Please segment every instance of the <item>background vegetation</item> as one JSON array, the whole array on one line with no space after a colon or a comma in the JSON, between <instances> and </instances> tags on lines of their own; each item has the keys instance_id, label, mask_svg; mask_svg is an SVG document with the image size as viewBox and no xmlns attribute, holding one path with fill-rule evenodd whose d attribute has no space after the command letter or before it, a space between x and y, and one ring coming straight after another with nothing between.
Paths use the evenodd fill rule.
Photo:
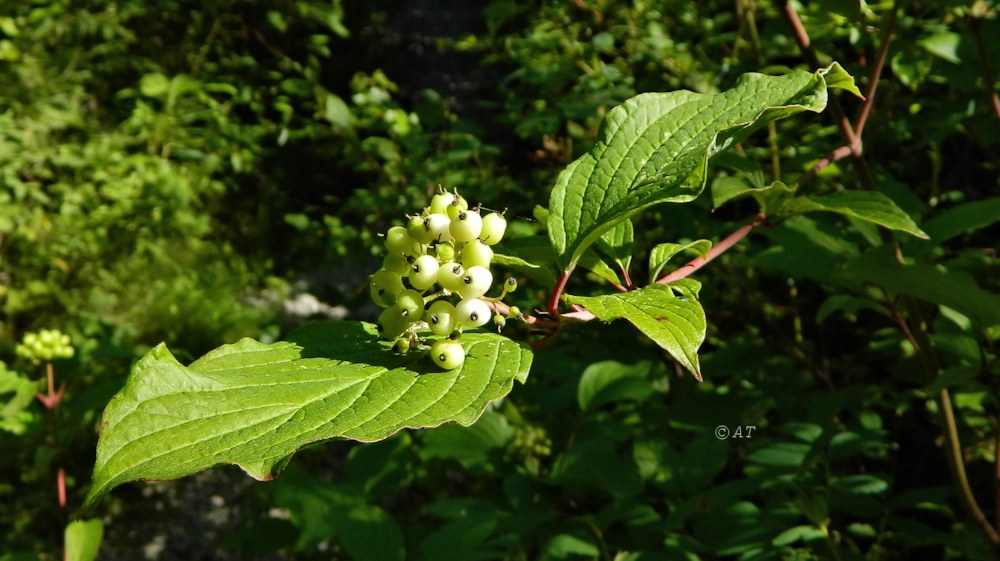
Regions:
<instances>
[{"instance_id":1,"label":"background vegetation","mask_svg":"<svg viewBox=\"0 0 1000 561\"><path fill-rule=\"evenodd\" d=\"M556 174L593 142L603 113L638 92L683 89L712 93L729 88L743 72L809 67L838 60L868 92L878 61L885 60L871 115L857 116L860 100L841 100L864 142L846 151L835 111L787 120L751 138L713 168L715 184L801 180L814 193L871 186L890 197L932 235L931 241L902 241L901 253L928 265L928 282L996 306L1000 109L995 92L1000 30L994 1L816 2L793 4L814 49L803 53L783 2L667 0L541 2L157 0L153 1L29 0L0 9L0 344L0 560L60 558L65 524L84 515L106 523L102 558L217 559L993 559L997 551L1000 415L996 324L976 322L919 286L888 292L860 283L843 266L882 241L874 228L843 217L800 217L763 228L698 274L709 325L699 384L631 329L616 325L570 331L536 356L530 379L473 426L402 433L377 444L332 443L299 453L281 479L264 485L249 482L233 467L181 482L124 486L92 513L78 512L89 481L101 411L140 354L162 340L185 362L242 335L272 342L311 317L375 318L364 280L378 266L380 233L443 184L488 207L508 210L512 236L539 232L534 205L545 204ZM721 239L757 213L749 200L713 211L708 195L696 203L658 208L636 225L636 244L647 249L664 240ZM44 389L45 368L14 353L25 333L55 327L70 335L77 353L54 363L57 383L67 383L61 406L49 411L30 396ZM522 282L518 304L526 310L542 305L548 288ZM600 279L578 275L568 290L576 295L602 290ZM751 438L718 439L719 427L756 426ZM59 508L55 481L60 468L66 474L67 507Z\"/></svg>"}]
</instances>

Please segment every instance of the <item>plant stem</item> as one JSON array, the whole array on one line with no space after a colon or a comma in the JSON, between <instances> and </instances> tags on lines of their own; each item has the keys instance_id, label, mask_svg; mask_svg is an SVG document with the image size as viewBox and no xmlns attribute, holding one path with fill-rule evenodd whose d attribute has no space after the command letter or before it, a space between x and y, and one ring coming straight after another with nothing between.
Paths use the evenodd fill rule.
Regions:
<instances>
[{"instance_id":1,"label":"plant stem","mask_svg":"<svg viewBox=\"0 0 1000 561\"><path fill-rule=\"evenodd\" d=\"M959 499L967 513L977 524L984 535L993 546L1000 548L1000 533L992 526L979 506L968 480L956 422L949 391L945 387L936 394L942 425L942 430L946 445L946 456ZM910 341L914 346L927 379L931 381L939 375L940 368L927 331L927 326L922 316L918 303L908 298L909 309L916 328L911 330ZM895 308L896 321L906 323Z\"/></svg>"},{"instance_id":2,"label":"plant stem","mask_svg":"<svg viewBox=\"0 0 1000 561\"><path fill-rule=\"evenodd\" d=\"M760 213L755 216L753 220L732 233L718 244L712 247L710 251L703 257L697 257L669 274L655 281L660 284L667 284L685 278L689 276L710 262L747 236L753 229L765 223L766 219L764 214Z\"/></svg>"},{"instance_id":3,"label":"plant stem","mask_svg":"<svg viewBox=\"0 0 1000 561\"><path fill-rule=\"evenodd\" d=\"M987 87L990 93L992 107L997 118L1000 119L1000 97L996 91L993 73L989 61L988 57L979 27L978 17L970 13L968 20L977 46L977 50L979 55L981 71Z\"/></svg>"},{"instance_id":4,"label":"plant stem","mask_svg":"<svg viewBox=\"0 0 1000 561\"><path fill-rule=\"evenodd\" d=\"M549 299L547 311L554 316L558 316L559 312L558 308L561 295L565 288L569 277L573 270L573 267L571 267L560 274L555 285Z\"/></svg>"},{"instance_id":5,"label":"plant stem","mask_svg":"<svg viewBox=\"0 0 1000 561\"><path fill-rule=\"evenodd\" d=\"M855 134L859 139L862 135L866 122L874 104L875 96L888 51L896 18L900 7L900 0L894 0L893 5L886 21L881 40L881 44L870 79L869 86L865 96L865 100L859 112L854 129Z\"/></svg>"}]
</instances>

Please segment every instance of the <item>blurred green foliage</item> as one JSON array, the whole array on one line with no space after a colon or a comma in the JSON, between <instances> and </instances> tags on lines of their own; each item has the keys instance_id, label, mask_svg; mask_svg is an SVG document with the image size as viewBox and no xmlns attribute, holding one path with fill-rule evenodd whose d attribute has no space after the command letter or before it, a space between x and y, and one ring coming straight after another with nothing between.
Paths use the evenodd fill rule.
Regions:
<instances>
[{"instance_id":1,"label":"blurred green foliage","mask_svg":"<svg viewBox=\"0 0 1000 561\"><path fill-rule=\"evenodd\" d=\"M163 339L188 359L244 335L273 341L290 320L282 302L307 291L363 320L374 317L355 290L377 259L378 233L441 184L509 213L512 237L540 233L534 205L544 204L557 172L591 145L604 112L637 92L682 89L713 93L728 88L742 72L805 66L777 2L667 0L481 3L186 0L128 1L28 0L0 10L0 359L0 559L58 558L64 529L85 494L101 412L139 354ZM942 439L937 391L950 389L971 489L987 513L993 506L1000 386L996 326L977 326L949 302L913 290L895 299L843 272L880 241L875 228L844 217L810 215L770 226L699 273L710 334L701 356L705 383L697 384L635 332L617 325L570 332L537 356L529 382L471 426L403 433L378 443L310 448L279 481L248 488L241 517L223 540L204 537L198 550L164 550L165 558L440 559L993 559L995 553L956 495ZM902 253L951 278L973 279L988 299L1000 292L996 244L999 130L982 65L1000 66L1000 26L994 1L904 3L863 143L878 187L932 235L930 242L903 240ZM715 165L716 179L757 185L794 180L842 142L827 115L785 121L757 134ZM869 77L891 3L824 0L797 7L822 63L838 59L855 77ZM660 243L722 238L757 211L749 200L711 211L705 196L694 204L655 209L635 224L640 256ZM55 327L70 335L77 354L55 363L57 382L68 385L62 406L48 412L30 396L43 388L44 369L17 358L13 349L26 332ZM135 493L114 497L101 508L109 550L142 549L125 531ZM860 185L849 159L824 168L808 187L817 194ZM898 317L919 328L916 340L934 351L941 375L930 379ZM548 287L525 281L514 300L525 311L540 306ZM574 295L602 292L600 278L578 274L569 289ZM69 510L59 509L54 489L58 468L66 470ZM720 441L715 427L757 429ZM860 102L843 99L849 117Z\"/></svg>"}]
</instances>

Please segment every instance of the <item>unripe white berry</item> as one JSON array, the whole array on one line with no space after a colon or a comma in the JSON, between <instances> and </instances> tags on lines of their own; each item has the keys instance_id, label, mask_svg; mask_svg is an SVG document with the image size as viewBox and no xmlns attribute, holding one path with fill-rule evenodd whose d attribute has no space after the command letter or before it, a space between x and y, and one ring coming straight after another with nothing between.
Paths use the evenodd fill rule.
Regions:
<instances>
[{"instance_id":1,"label":"unripe white berry","mask_svg":"<svg viewBox=\"0 0 1000 561\"><path fill-rule=\"evenodd\" d=\"M429 232L429 236L432 241L448 241L452 239L452 235L450 231L450 227L451 219L443 213L432 213L424 218L424 228Z\"/></svg>"},{"instance_id":2,"label":"unripe white berry","mask_svg":"<svg viewBox=\"0 0 1000 561\"><path fill-rule=\"evenodd\" d=\"M446 370L451 370L460 367L464 362L466 354L464 349L459 342L448 339L442 339L435 342L432 346L430 352L432 360L440 367Z\"/></svg>"},{"instance_id":3,"label":"unripe white berry","mask_svg":"<svg viewBox=\"0 0 1000 561\"><path fill-rule=\"evenodd\" d=\"M465 275L465 269L459 264L449 261L441 264L438 273L437 282L445 289L453 292L457 292L461 286L463 278Z\"/></svg>"},{"instance_id":4,"label":"unripe white berry","mask_svg":"<svg viewBox=\"0 0 1000 561\"><path fill-rule=\"evenodd\" d=\"M482 219L478 213L470 210L466 210L458 213L452 220L450 226L450 230L451 234L456 241L463 242L469 242L479 237L482 227Z\"/></svg>"},{"instance_id":5,"label":"unripe white berry","mask_svg":"<svg viewBox=\"0 0 1000 561\"><path fill-rule=\"evenodd\" d=\"M507 224L506 219L501 215L495 212L487 215L482 219L482 227L479 238L488 245L494 245L499 242L503 238Z\"/></svg>"},{"instance_id":6,"label":"unripe white berry","mask_svg":"<svg viewBox=\"0 0 1000 561\"><path fill-rule=\"evenodd\" d=\"M440 193L434 196L429 207L431 213L436 213L445 214L449 205L454 201L454 195L450 193L444 192L445 193Z\"/></svg>"},{"instance_id":7,"label":"unripe white berry","mask_svg":"<svg viewBox=\"0 0 1000 561\"><path fill-rule=\"evenodd\" d=\"M408 277L409 282L412 287L418 290L425 290L433 286L437 280L439 265L437 258L429 255L423 255L414 260L409 272Z\"/></svg>"},{"instance_id":8,"label":"unripe white berry","mask_svg":"<svg viewBox=\"0 0 1000 561\"><path fill-rule=\"evenodd\" d=\"M425 319L431 331L437 335L446 336L450 335L456 328L458 324L455 308L451 303L444 300L437 300L430 305L425 314Z\"/></svg>"},{"instance_id":9,"label":"unripe white berry","mask_svg":"<svg viewBox=\"0 0 1000 561\"><path fill-rule=\"evenodd\" d=\"M469 327L480 327L491 320L492 312L488 304L484 301L477 298L465 298L456 307L456 315L460 323Z\"/></svg>"},{"instance_id":10,"label":"unripe white berry","mask_svg":"<svg viewBox=\"0 0 1000 561\"><path fill-rule=\"evenodd\" d=\"M484 295L491 287L493 280L493 275L486 267L476 266L466 270L458 287L457 292L464 298L477 298Z\"/></svg>"},{"instance_id":11,"label":"unripe white berry","mask_svg":"<svg viewBox=\"0 0 1000 561\"><path fill-rule=\"evenodd\" d=\"M479 266L488 268L492 260L494 253L492 249L482 241L475 239L465 244L462 253L462 265L467 269L475 266Z\"/></svg>"}]
</instances>

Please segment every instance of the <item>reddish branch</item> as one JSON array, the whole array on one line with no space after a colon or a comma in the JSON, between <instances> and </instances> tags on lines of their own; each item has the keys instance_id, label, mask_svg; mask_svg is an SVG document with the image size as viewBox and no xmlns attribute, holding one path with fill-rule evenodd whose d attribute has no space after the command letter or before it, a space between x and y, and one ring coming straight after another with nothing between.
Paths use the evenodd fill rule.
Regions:
<instances>
[{"instance_id":1,"label":"reddish branch","mask_svg":"<svg viewBox=\"0 0 1000 561\"><path fill-rule=\"evenodd\" d=\"M855 124L854 131L857 138L861 137L867 120L873 107L876 92L887 55L898 10L901 0L894 0L893 5L886 21L881 39L881 44L870 79L864 102L860 110Z\"/></svg>"},{"instance_id":2,"label":"reddish branch","mask_svg":"<svg viewBox=\"0 0 1000 561\"><path fill-rule=\"evenodd\" d=\"M688 277L701 268L729 249L744 238L754 229L767 221L765 215L761 213L757 215L752 221L735 231L728 236L718 244L712 247L710 251L703 257L697 257L681 267L656 281L657 283L665 284Z\"/></svg>"},{"instance_id":3,"label":"reddish branch","mask_svg":"<svg viewBox=\"0 0 1000 561\"><path fill-rule=\"evenodd\" d=\"M996 91L994 77L979 27L978 17L970 13L968 20L976 43L980 61L981 72L986 83L986 87L989 89L992 107L997 118L1000 119L1000 97ZM997 501L1000 502L1000 496Z\"/></svg>"}]
</instances>

